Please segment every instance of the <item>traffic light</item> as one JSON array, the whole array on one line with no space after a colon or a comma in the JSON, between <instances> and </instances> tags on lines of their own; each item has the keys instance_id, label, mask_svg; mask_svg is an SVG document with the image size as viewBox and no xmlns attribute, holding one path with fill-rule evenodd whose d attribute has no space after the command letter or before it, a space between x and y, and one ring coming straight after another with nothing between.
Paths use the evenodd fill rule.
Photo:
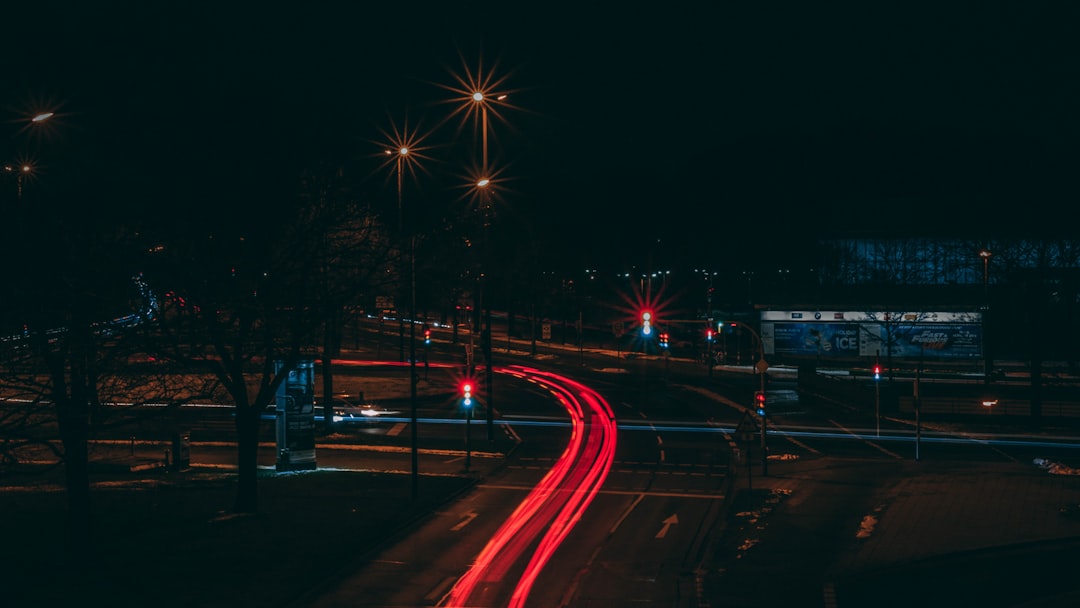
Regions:
<instances>
[{"instance_id":1,"label":"traffic light","mask_svg":"<svg viewBox=\"0 0 1080 608\"><path fill-rule=\"evenodd\" d=\"M669 335L666 331L659 334L659 344L661 348L667 349L669 345Z\"/></svg>"},{"instance_id":2,"label":"traffic light","mask_svg":"<svg viewBox=\"0 0 1080 608\"><path fill-rule=\"evenodd\" d=\"M711 327L708 327L706 331L706 341L708 342L712 342L713 340L713 331Z\"/></svg>"},{"instance_id":3,"label":"traffic light","mask_svg":"<svg viewBox=\"0 0 1080 608\"><path fill-rule=\"evenodd\" d=\"M472 386L471 382L466 382L461 386L462 394L462 404L467 408L471 407L472 403Z\"/></svg>"},{"instance_id":4,"label":"traffic light","mask_svg":"<svg viewBox=\"0 0 1080 608\"><path fill-rule=\"evenodd\" d=\"M874 367L873 368L874 380L876 381L880 380L881 374L881 368L880 364L875 363Z\"/></svg>"},{"instance_id":5,"label":"traffic light","mask_svg":"<svg viewBox=\"0 0 1080 608\"><path fill-rule=\"evenodd\" d=\"M766 414L766 396L764 391L755 391L754 398L755 405L756 411L758 415L764 417Z\"/></svg>"},{"instance_id":6,"label":"traffic light","mask_svg":"<svg viewBox=\"0 0 1080 608\"><path fill-rule=\"evenodd\" d=\"M424 341L425 345L430 345L431 341L431 329L429 328L425 328L424 331Z\"/></svg>"},{"instance_id":7,"label":"traffic light","mask_svg":"<svg viewBox=\"0 0 1080 608\"><path fill-rule=\"evenodd\" d=\"M652 313L649 311L643 311L641 314L641 332L642 336L650 336L652 333Z\"/></svg>"}]
</instances>

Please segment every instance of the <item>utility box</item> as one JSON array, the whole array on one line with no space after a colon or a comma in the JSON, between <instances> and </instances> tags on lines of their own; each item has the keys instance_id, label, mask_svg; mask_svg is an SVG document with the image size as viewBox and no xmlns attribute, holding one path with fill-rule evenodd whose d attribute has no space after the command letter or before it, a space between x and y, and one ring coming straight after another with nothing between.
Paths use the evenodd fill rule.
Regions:
<instances>
[{"instance_id":1,"label":"utility box","mask_svg":"<svg viewBox=\"0 0 1080 608\"><path fill-rule=\"evenodd\" d=\"M174 433L172 444L172 465L175 470L185 470L190 468L190 432Z\"/></svg>"}]
</instances>

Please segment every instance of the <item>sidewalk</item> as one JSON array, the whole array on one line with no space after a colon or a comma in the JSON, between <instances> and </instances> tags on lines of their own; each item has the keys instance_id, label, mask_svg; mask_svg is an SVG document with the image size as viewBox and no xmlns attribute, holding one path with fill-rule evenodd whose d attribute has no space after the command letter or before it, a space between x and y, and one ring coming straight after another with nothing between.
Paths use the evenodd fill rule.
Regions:
<instances>
[{"instance_id":1,"label":"sidewalk","mask_svg":"<svg viewBox=\"0 0 1080 608\"><path fill-rule=\"evenodd\" d=\"M1032 463L920 462L908 461L874 466L874 476L859 475L858 469L868 465L823 458L770 462L769 476L753 475L753 491L747 490L745 475L738 482L722 544L715 546L709 597L713 605L768 606L780 604L837 606L952 605L1013 606L1039 597L1055 597L1037 606L1078 606L1072 569L1080 553L1080 520L1062 517L1058 511L1062 505L1080 502L1080 476L1052 474Z\"/></svg>"}]
</instances>

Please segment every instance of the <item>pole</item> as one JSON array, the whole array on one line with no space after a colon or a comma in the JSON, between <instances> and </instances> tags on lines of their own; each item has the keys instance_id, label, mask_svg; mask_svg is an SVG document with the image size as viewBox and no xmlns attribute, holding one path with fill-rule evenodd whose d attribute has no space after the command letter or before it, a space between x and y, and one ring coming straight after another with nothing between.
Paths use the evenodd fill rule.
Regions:
<instances>
[{"instance_id":1,"label":"pole","mask_svg":"<svg viewBox=\"0 0 1080 608\"><path fill-rule=\"evenodd\" d=\"M875 375L875 409L876 431L877 436L880 437L880 379ZM875 372L879 365L880 350L878 352L877 357L875 360Z\"/></svg>"},{"instance_id":2,"label":"pole","mask_svg":"<svg viewBox=\"0 0 1080 608\"><path fill-rule=\"evenodd\" d=\"M741 322L734 323L732 324L748 330L757 342L759 349L759 356L758 365L755 365L755 370L759 375L759 389L764 396L765 392L765 371L767 368L767 363L765 362L763 342L759 334L749 326ZM767 445L766 416L762 414L761 419L760 439L762 451L762 476L767 475L767 460L768 452Z\"/></svg>"},{"instance_id":3,"label":"pole","mask_svg":"<svg viewBox=\"0 0 1080 608\"><path fill-rule=\"evenodd\" d=\"M416 385L417 381L415 363L415 325L411 322L415 315L415 262L413 252L414 244L410 235L409 244L411 297L410 306L410 417L411 496L414 501L419 495L418 440L418 419L416 393ZM403 213L403 178L402 167L404 160L403 155L399 149L396 166L397 172L397 189L399 213L399 233L404 234ZM399 352L399 359L404 360L404 318L398 310L400 339Z\"/></svg>"},{"instance_id":4,"label":"pole","mask_svg":"<svg viewBox=\"0 0 1080 608\"><path fill-rule=\"evenodd\" d=\"M410 281L411 285L410 306L410 345L409 349L410 367L410 419L411 435L410 439L412 475L411 486L413 499L417 498L419 494L418 479L418 420L417 387L418 380L416 362L416 343L415 333L416 299L415 254L415 243L411 234L409 239L410 249Z\"/></svg>"},{"instance_id":5,"label":"pole","mask_svg":"<svg viewBox=\"0 0 1080 608\"><path fill-rule=\"evenodd\" d=\"M487 331L484 339L485 345L485 358L486 368L485 372L487 389L486 394L487 405L486 410L487 441L494 442L493 423L493 396L494 388L493 384L492 337L490 304L486 302L485 307L486 327Z\"/></svg>"},{"instance_id":6,"label":"pole","mask_svg":"<svg viewBox=\"0 0 1080 608\"><path fill-rule=\"evenodd\" d=\"M876 433L877 437L880 437L880 380L875 380L875 411L876 429Z\"/></svg>"},{"instance_id":7,"label":"pole","mask_svg":"<svg viewBox=\"0 0 1080 608\"><path fill-rule=\"evenodd\" d=\"M486 187L484 193L485 204L483 212L483 230L484 250L483 254L485 267L481 275L482 286L480 291L483 308L483 330L481 334L485 360L486 410L486 420L487 438L489 442L494 442L493 407L494 403L492 335L490 296L487 290L489 263L491 258L489 233L491 198ZM486 136L485 138L485 152L486 150ZM485 167L486 165L486 151L485 153Z\"/></svg>"},{"instance_id":8,"label":"pole","mask_svg":"<svg viewBox=\"0 0 1080 608\"><path fill-rule=\"evenodd\" d=\"M466 472L470 470L471 462L471 426L470 426L472 415L472 406L468 405L466 408L466 431L465 435L466 445L465 468Z\"/></svg>"},{"instance_id":9,"label":"pole","mask_svg":"<svg viewBox=\"0 0 1080 608\"><path fill-rule=\"evenodd\" d=\"M916 372L913 390L914 401L914 408L916 429L915 442L915 460L917 463L920 459L921 427L920 418L920 397L919 386L922 361L922 347L920 344L920 357L918 366Z\"/></svg>"},{"instance_id":10,"label":"pole","mask_svg":"<svg viewBox=\"0 0 1080 608\"><path fill-rule=\"evenodd\" d=\"M763 411L761 418L761 425L760 438L762 453L762 476L768 476L768 462L767 433L766 429L767 425L767 412ZM764 373L759 371L760 384L759 384L761 392L764 396Z\"/></svg>"},{"instance_id":11,"label":"pole","mask_svg":"<svg viewBox=\"0 0 1080 608\"><path fill-rule=\"evenodd\" d=\"M984 265L984 300L982 310L982 339L984 354L984 384L990 384L991 380L993 363L987 339L987 320L989 309L988 286L988 266L990 258L990 253L988 249L984 249L979 252L983 259Z\"/></svg>"}]
</instances>

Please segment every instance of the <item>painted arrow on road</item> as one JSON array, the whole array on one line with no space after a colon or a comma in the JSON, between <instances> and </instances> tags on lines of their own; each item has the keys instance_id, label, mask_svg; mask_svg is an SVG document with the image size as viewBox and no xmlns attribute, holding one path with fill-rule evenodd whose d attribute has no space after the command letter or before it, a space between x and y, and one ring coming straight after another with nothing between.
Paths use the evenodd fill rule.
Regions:
<instances>
[{"instance_id":1,"label":"painted arrow on road","mask_svg":"<svg viewBox=\"0 0 1080 608\"><path fill-rule=\"evenodd\" d=\"M662 521L663 525L659 532L656 534L655 538L659 539L665 537L671 525L680 523L679 522L676 514L674 514Z\"/></svg>"},{"instance_id":2,"label":"painted arrow on road","mask_svg":"<svg viewBox=\"0 0 1080 608\"><path fill-rule=\"evenodd\" d=\"M462 520L457 524L450 529L453 531L458 531L462 529L474 520L479 514L474 511L468 511L464 516Z\"/></svg>"}]
</instances>

